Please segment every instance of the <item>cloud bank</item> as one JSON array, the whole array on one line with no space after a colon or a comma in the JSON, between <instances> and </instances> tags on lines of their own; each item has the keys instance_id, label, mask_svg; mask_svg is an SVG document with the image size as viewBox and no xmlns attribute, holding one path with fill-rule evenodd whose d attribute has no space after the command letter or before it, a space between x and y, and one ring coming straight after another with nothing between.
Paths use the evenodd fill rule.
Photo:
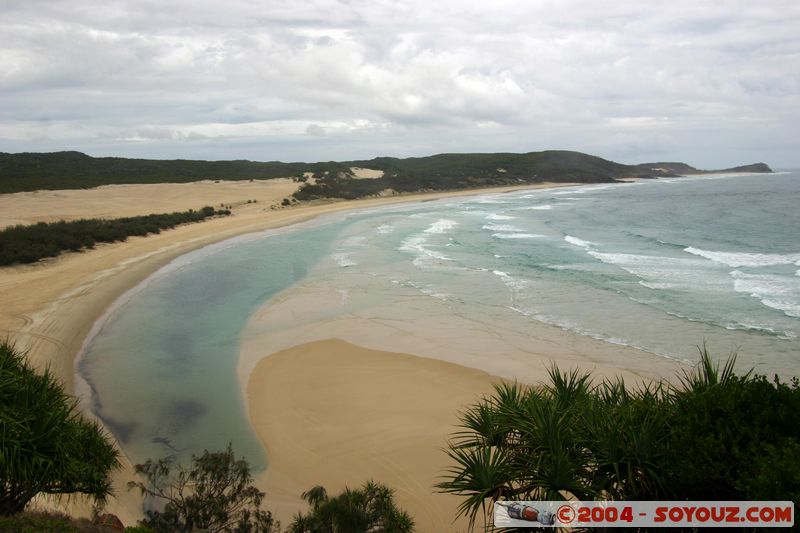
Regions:
<instances>
[{"instance_id":1,"label":"cloud bank","mask_svg":"<svg viewBox=\"0 0 800 533\"><path fill-rule=\"evenodd\" d=\"M795 0L755 2L692 0L599 2L586 0L468 3L376 0L248 1L176 1L0 0L0 151L82 150L93 155L213 159L316 160L422 155L448 151L529 151L552 148L576 149L625 162L679 158L702 168L764 160L776 166L800 166L800 5Z\"/></svg>"}]
</instances>

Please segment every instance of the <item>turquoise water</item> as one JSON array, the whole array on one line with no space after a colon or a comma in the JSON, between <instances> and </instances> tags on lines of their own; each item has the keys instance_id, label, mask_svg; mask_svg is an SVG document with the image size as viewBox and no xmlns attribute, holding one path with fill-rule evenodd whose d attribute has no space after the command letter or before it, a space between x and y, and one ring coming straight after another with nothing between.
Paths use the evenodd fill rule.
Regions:
<instances>
[{"instance_id":1,"label":"turquoise water","mask_svg":"<svg viewBox=\"0 0 800 533\"><path fill-rule=\"evenodd\" d=\"M344 220L198 253L153 279L113 313L89 345L79 370L93 388L96 411L108 423L134 461L160 456L223 448L229 441L256 466L264 465L263 451L249 429L235 372L241 330L253 311L284 288L310 278L345 295L359 291L369 297L352 300L362 313L391 301L402 307L405 295L417 293L453 315L480 317L487 332L506 327L522 332L535 323L544 323L614 344L632 346L675 359L696 360L697 346L705 342L719 356L738 349L740 366L768 374L795 375L800 367L800 174L793 172L774 175L667 179L649 182L563 188L443 200L350 214Z\"/></svg>"},{"instance_id":2,"label":"turquoise water","mask_svg":"<svg viewBox=\"0 0 800 533\"><path fill-rule=\"evenodd\" d=\"M236 371L240 331L252 312L268 298L301 279L324 254L339 225L334 223L303 233L301 239L290 233L214 247L185 256L138 288L131 298L112 312L98 333L89 342L79 364L79 373L91 387L93 408L115 435L134 463L165 456L175 456L184 459L191 453L220 450L233 441L237 455L244 455L255 469L264 468L266 461L262 447L249 428Z\"/></svg>"}]
</instances>

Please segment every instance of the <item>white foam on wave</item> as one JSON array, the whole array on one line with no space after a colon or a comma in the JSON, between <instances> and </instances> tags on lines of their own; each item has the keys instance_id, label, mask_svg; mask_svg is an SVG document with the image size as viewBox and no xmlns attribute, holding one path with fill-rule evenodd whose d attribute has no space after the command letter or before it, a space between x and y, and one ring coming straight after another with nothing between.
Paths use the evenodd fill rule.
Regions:
<instances>
[{"instance_id":1,"label":"white foam on wave","mask_svg":"<svg viewBox=\"0 0 800 533\"><path fill-rule=\"evenodd\" d=\"M683 259L660 256L652 256L624 253L606 253L588 250L588 254L604 263L614 265L639 278L639 285L655 290L680 289L694 291L701 290L715 290L720 291L729 290L729 283L724 277L712 275L709 270L702 268L702 260Z\"/></svg>"},{"instance_id":2,"label":"white foam on wave","mask_svg":"<svg viewBox=\"0 0 800 533\"><path fill-rule=\"evenodd\" d=\"M494 213L487 215L486 218L488 220L497 221L508 220L512 220L516 218L516 217Z\"/></svg>"},{"instance_id":3,"label":"white foam on wave","mask_svg":"<svg viewBox=\"0 0 800 533\"><path fill-rule=\"evenodd\" d=\"M520 210L551 210L553 209L552 205L548 204L543 204L545 205L533 206L532 206L520 208Z\"/></svg>"},{"instance_id":4,"label":"white foam on wave","mask_svg":"<svg viewBox=\"0 0 800 533\"><path fill-rule=\"evenodd\" d=\"M499 270L493 270L492 273L500 278L507 287L514 293L515 293L529 286L532 283L526 280L513 277L507 273Z\"/></svg>"},{"instance_id":5,"label":"white foam on wave","mask_svg":"<svg viewBox=\"0 0 800 533\"><path fill-rule=\"evenodd\" d=\"M532 309L527 309L513 306L509 308L518 313L542 323L557 327L564 331L568 331L597 340L617 345L631 347L637 349L644 350L646 349L627 339L605 335L580 327L574 322L566 319L553 317L536 311ZM648 349L647 351L666 358L673 359L668 355L664 354Z\"/></svg>"},{"instance_id":6,"label":"white foam on wave","mask_svg":"<svg viewBox=\"0 0 800 533\"><path fill-rule=\"evenodd\" d=\"M580 239L576 237L567 234L564 238L566 242L571 244L585 249L589 249L590 247L594 246L594 243Z\"/></svg>"},{"instance_id":7,"label":"white foam on wave","mask_svg":"<svg viewBox=\"0 0 800 533\"><path fill-rule=\"evenodd\" d=\"M332 259L341 267L345 268L348 267L355 266L358 264L351 258L351 253L347 252L339 252L331 255Z\"/></svg>"},{"instance_id":8,"label":"white foam on wave","mask_svg":"<svg viewBox=\"0 0 800 533\"><path fill-rule=\"evenodd\" d=\"M394 231L394 227L392 225L388 224L381 224L375 231L379 234L389 234L393 232Z\"/></svg>"},{"instance_id":9,"label":"white foam on wave","mask_svg":"<svg viewBox=\"0 0 800 533\"><path fill-rule=\"evenodd\" d=\"M398 249L405 252L410 252L416 256L411 263L420 268L426 268L438 266L445 262L452 262L452 259L441 253L426 247L427 239L425 236L418 235L410 237L403 241Z\"/></svg>"},{"instance_id":10,"label":"white foam on wave","mask_svg":"<svg viewBox=\"0 0 800 533\"><path fill-rule=\"evenodd\" d=\"M491 236L500 239L531 239L544 238L544 235L535 234L527 233L495 233Z\"/></svg>"},{"instance_id":11,"label":"white foam on wave","mask_svg":"<svg viewBox=\"0 0 800 533\"><path fill-rule=\"evenodd\" d=\"M685 252L705 258L734 268L747 267L759 267L796 264L795 262L800 262L800 253L796 254L745 253L743 252L730 252L710 251L704 250L690 246L684 249Z\"/></svg>"},{"instance_id":12,"label":"white foam on wave","mask_svg":"<svg viewBox=\"0 0 800 533\"><path fill-rule=\"evenodd\" d=\"M774 335L781 339L788 340L796 339L797 335L790 331L782 331L761 323L739 322L724 325L724 328L733 331L751 330Z\"/></svg>"},{"instance_id":13,"label":"white foam on wave","mask_svg":"<svg viewBox=\"0 0 800 533\"><path fill-rule=\"evenodd\" d=\"M647 288L655 290L666 290L671 289L678 288L676 284L672 283L650 282L643 281L639 281L639 284Z\"/></svg>"},{"instance_id":14,"label":"white foam on wave","mask_svg":"<svg viewBox=\"0 0 800 533\"><path fill-rule=\"evenodd\" d=\"M491 231L512 232L519 232L523 230L514 226L501 224L486 224L482 226L482 230L483 229Z\"/></svg>"},{"instance_id":15,"label":"white foam on wave","mask_svg":"<svg viewBox=\"0 0 800 533\"><path fill-rule=\"evenodd\" d=\"M791 317L800 318L800 282L789 277L763 274L750 274L735 270L729 273L734 280L734 288L736 292L748 294L752 297L756 298L765 306L781 311L786 315Z\"/></svg>"},{"instance_id":16,"label":"white foam on wave","mask_svg":"<svg viewBox=\"0 0 800 533\"><path fill-rule=\"evenodd\" d=\"M443 234L448 232L454 228L459 224L453 220L445 219L440 219L429 226L424 232L430 234Z\"/></svg>"}]
</instances>

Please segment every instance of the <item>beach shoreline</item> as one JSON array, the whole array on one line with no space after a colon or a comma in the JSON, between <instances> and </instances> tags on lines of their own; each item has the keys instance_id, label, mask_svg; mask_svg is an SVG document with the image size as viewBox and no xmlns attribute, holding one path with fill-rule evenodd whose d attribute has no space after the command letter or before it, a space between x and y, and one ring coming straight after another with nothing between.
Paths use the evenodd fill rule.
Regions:
<instances>
[{"instance_id":1,"label":"beach shoreline","mask_svg":"<svg viewBox=\"0 0 800 533\"><path fill-rule=\"evenodd\" d=\"M207 246L250 233L286 227L332 213L450 197L572 185L573 184L548 184L440 192L346 201L311 203L285 209L263 208L264 203L279 200L296 188L296 184L273 191L260 192L267 200L241 206L230 216L182 226L147 237L132 237L124 242L97 245L96 249L67 254L30 265L19 265L0 268L0 287L6 297L6 305L0 314L0 333L11 339L26 353L29 360L38 368L49 366L70 392L74 391L74 363L91 330L118 298L178 257ZM132 186L107 186L106 190L113 191ZM81 216L88 218L98 216L90 211ZM176 184L177 188L192 184ZM16 218L37 218L24 215Z\"/></svg>"},{"instance_id":2,"label":"beach shoreline","mask_svg":"<svg viewBox=\"0 0 800 533\"><path fill-rule=\"evenodd\" d=\"M130 238L124 242L100 245L84 252L70 253L32 265L18 265L0 269L0 287L5 297L5 307L0 313L0 332L26 354L28 361L38 369L48 368L65 386L68 393L75 394L75 373L78 357L92 330L102 328L102 321L117 300L178 257L212 244L243 235L292 225L333 213L451 197L498 193L577 184L531 184L509 187L439 192L345 201L311 203L285 209L270 209L298 186L284 180L277 184L267 182L262 188L248 189L239 201L229 200L235 204L233 216L185 225L154 235ZM106 508L131 525L142 516L140 498L127 490L126 485L133 475L132 465L122 452L123 468L115 474L116 497ZM64 191L70 194L59 204L67 211L81 214L75 218L92 218L103 214L92 211L91 203L81 212L81 191ZM137 185L104 187L111 195L106 209L117 212ZM48 217L60 217L51 207L39 208L32 197L25 212L16 212L12 220L35 220L45 212ZM79 498L56 505L77 516L86 516L91 513L91 505ZM165 184L180 188L182 201L196 203L198 208L207 203L207 194L194 199L186 194L193 184ZM23 203L10 202L22 211ZM57 196L62 191L42 191ZM42 505L49 507L55 504L43 500ZM251 198L258 199L257 203L246 203Z\"/></svg>"}]
</instances>

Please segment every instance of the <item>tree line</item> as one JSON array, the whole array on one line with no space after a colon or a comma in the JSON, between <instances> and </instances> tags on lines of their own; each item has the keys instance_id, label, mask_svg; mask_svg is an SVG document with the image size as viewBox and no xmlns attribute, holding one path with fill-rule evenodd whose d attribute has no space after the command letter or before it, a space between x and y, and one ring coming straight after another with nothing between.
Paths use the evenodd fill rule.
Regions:
<instances>
[{"instance_id":1,"label":"tree line","mask_svg":"<svg viewBox=\"0 0 800 533\"><path fill-rule=\"evenodd\" d=\"M259 162L242 160L224 161L178 160L161 160L109 157L95 158L77 151L66 151L50 153L0 153L0 193L13 193L22 191L90 188L110 184L163 183L182 183L206 180L263 180L284 177L300 177L305 172L315 172L325 170L343 170L347 168L335 163L309 163Z\"/></svg>"},{"instance_id":2,"label":"tree line","mask_svg":"<svg viewBox=\"0 0 800 533\"><path fill-rule=\"evenodd\" d=\"M57 256L66 251L77 251L94 248L97 243L106 243L124 241L130 236L146 236L182 224L202 221L210 217L230 215L230 210L224 209L219 210L206 206L199 210L118 218L114 219L84 219L49 223L41 222L31 225L17 225L0 230L0 266L22 263L32 263L44 258Z\"/></svg>"}]
</instances>

